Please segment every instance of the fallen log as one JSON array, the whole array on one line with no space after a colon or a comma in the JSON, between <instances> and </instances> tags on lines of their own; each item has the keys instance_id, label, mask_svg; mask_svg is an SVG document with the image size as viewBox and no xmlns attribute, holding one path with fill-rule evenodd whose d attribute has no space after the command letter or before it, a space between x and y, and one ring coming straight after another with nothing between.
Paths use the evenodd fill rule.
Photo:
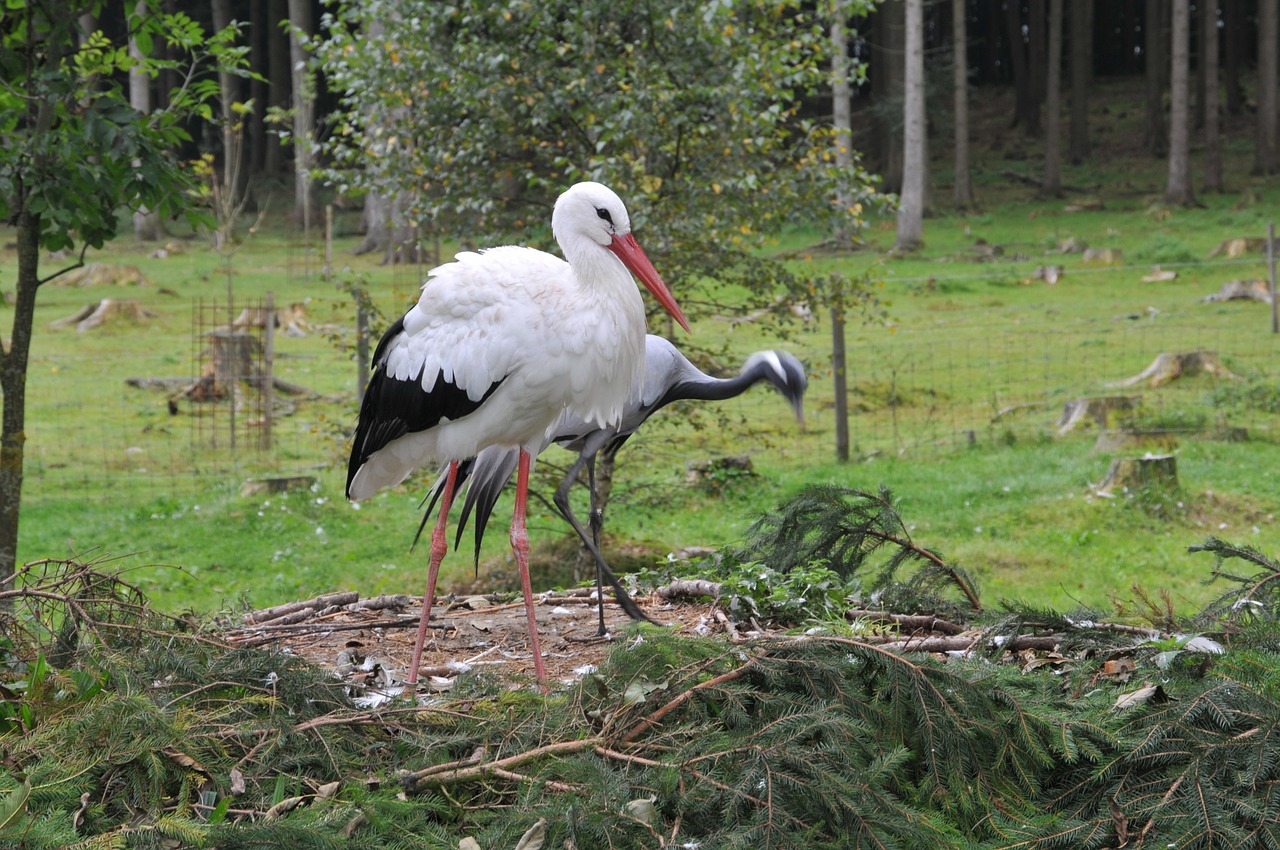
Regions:
<instances>
[{"instance_id":1,"label":"fallen log","mask_svg":"<svg viewBox=\"0 0 1280 850\"><path fill-rule=\"evenodd\" d=\"M51 322L50 327L66 327L73 326L80 333L97 328L109 322L118 320L141 323L160 315L145 307L136 300L104 299L94 304L87 305L73 315Z\"/></svg>"},{"instance_id":2,"label":"fallen log","mask_svg":"<svg viewBox=\"0 0 1280 850\"><path fill-rule=\"evenodd\" d=\"M248 624L263 624L307 609L318 610L335 605L345 605L359 601L359 593L351 590L320 595L310 600L289 603L249 612L243 615L244 622Z\"/></svg>"}]
</instances>

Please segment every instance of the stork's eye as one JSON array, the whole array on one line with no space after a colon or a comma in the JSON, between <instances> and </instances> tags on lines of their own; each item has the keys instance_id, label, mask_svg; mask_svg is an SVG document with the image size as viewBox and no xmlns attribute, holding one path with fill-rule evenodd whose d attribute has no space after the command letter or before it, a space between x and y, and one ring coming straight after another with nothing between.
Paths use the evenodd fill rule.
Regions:
<instances>
[{"instance_id":1,"label":"stork's eye","mask_svg":"<svg viewBox=\"0 0 1280 850\"><path fill-rule=\"evenodd\" d=\"M611 227L615 226L610 212L606 209L602 208L598 208L596 210L598 217L608 223Z\"/></svg>"}]
</instances>

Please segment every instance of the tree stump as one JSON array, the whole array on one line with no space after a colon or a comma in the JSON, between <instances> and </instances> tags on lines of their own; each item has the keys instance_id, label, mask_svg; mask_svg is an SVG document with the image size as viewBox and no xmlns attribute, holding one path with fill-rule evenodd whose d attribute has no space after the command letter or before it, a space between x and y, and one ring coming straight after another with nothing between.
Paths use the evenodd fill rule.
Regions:
<instances>
[{"instance_id":1,"label":"tree stump","mask_svg":"<svg viewBox=\"0 0 1280 850\"><path fill-rule=\"evenodd\" d=\"M699 486L719 489L728 479L754 475L753 465L749 454L696 461L689 461L686 466L688 483L693 486Z\"/></svg>"},{"instance_id":2,"label":"tree stump","mask_svg":"<svg viewBox=\"0 0 1280 850\"><path fill-rule=\"evenodd\" d=\"M133 285L144 286L149 284L137 265L121 265L106 263L90 263L80 268L70 271L56 279L56 283L61 286L80 287L103 285Z\"/></svg>"},{"instance_id":3,"label":"tree stump","mask_svg":"<svg viewBox=\"0 0 1280 850\"><path fill-rule=\"evenodd\" d=\"M1025 279L1022 283L1029 284L1037 280L1042 280L1049 285L1056 285L1065 272L1064 266L1060 265L1038 266L1029 279Z\"/></svg>"},{"instance_id":4,"label":"tree stump","mask_svg":"<svg viewBox=\"0 0 1280 850\"><path fill-rule=\"evenodd\" d=\"M1113 382L1110 386L1127 387L1144 383L1153 388L1161 386L1183 377L1193 377L1200 374L1204 374L1233 379L1238 377L1223 365L1215 351L1196 351L1185 353L1160 353L1148 367L1137 375L1123 381Z\"/></svg>"},{"instance_id":5,"label":"tree stump","mask_svg":"<svg viewBox=\"0 0 1280 850\"><path fill-rule=\"evenodd\" d=\"M1200 299L1200 303L1207 303L1222 302L1232 300L1256 300L1270 305L1271 299L1268 282L1261 279L1235 280L1223 283L1218 292L1206 296Z\"/></svg>"},{"instance_id":6,"label":"tree stump","mask_svg":"<svg viewBox=\"0 0 1280 850\"><path fill-rule=\"evenodd\" d=\"M254 335L227 330L215 330L208 334L212 358L215 395L225 396L227 392L239 386L240 382L257 383L261 381L261 344Z\"/></svg>"},{"instance_id":7,"label":"tree stump","mask_svg":"<svg viewBox=\"0 0 1280 850\"><path fill-rule=\"evenodd\" d=\"M1120 265L1124 262L1122 249L1114 248L1088 248L1083 251L1082 260L1085 265L1100 265L1105 266Z\"/></svg>"},{"instance_id":8,"label":"tree stump","mask_svg":"<svg viewBox=\"0 0 1280 850\"><path fill-rule=\"evenodd\" d=\"M1091 421L1103 429L1110 428L1116 413L1133 410L1141 404L1141 398L1133 396L1103 396L1077 399L1067 402L1057 426L1059 436L1063 435L1085 422Z\"/></svg>"},{"instance_id":9,"label":"tree stump","mask_svg":"<svg viewBox=\"0 0 1280 850\"><path fill-rule=\"evenodd\" d=\"M1261 253L1266 251L1267 240L1265 237L1238 237L1222 241L1208 256L1214 258L1221 256L1232 259L1241 257L1251 253Z\"/></svg>"},{"instance_id":10,"label":"tree stump","mask_svg":"<svg viewBox=\"0 0 1280 850\"><path fill-rule=\"evenodd\" d=\"M251 479L244 482L240 491L241 497L246 497L267 494L284 493L299 489L309 490L316 485L317 479L313 476L293 476L287 477L260 479Z\"/></svg>"},{"instance_id":11,"label":"tree stump","mask_svg":"<svg viewBox=\"0 0 1280 850\"><path fill-rule=\"evenodd\" d=\"M282 330L288 337L305 337L309 329L306 320L306 311L304 302L295 302L285 307L278 308L273 311L274 327ZM266 328L267 310L263 307L243 308L231 325L233 329L242 330L248 328Z\"/></svg>"},{"instance_id":12,"label":"tree stump","mask_svg":"<svg viewBox=\"0 0 1280 850\"><path fill-rule=\"evenodd\" d=\"M140 323L156 317L157 313L143 306L136 300L103 299L95 304L87 305L73 315L51 322L51 327L66 327L73 326L80 333L97 328L109 322L119 320Z\"/></svg>"},{"instance_id":13,"label":"tree stump","mask_svg":"<svg viewBox=\"0 0 1280 850\"><path fill-rule=\"evenodd\" d=\"M1215 439L1226 442L1245 442L1249 441L1248 428L1236 426L1231 426L1224 422L1220 422L1215 425L1211 435Z\"/></svg>"},{"instance_id":14,"label":"tree stump","mask_svg":"<svg viewBox=\"0 0 1280 850\"><path fill-rule=\"evenodd\" d=\"M1156 490L1171 491L1177 488L1176 456L1170 454L1148 455L1138 458L1114 458L1105 478L1096 491L1099 495L1111 495L1118 489L1124 491L1135 492Z\"/></svg>"}]
</instances>

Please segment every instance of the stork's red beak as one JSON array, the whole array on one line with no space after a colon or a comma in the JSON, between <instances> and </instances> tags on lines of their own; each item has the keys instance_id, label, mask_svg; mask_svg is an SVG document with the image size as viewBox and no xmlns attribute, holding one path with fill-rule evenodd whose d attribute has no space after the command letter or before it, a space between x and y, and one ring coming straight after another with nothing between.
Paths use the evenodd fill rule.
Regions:
<instances>
[{"instance_id":1,"label":"stork's red beak","mask_svg":"<svg viewBox=\"0 0 1280 850\"><path fill-rule=\"evenodd\" d=\"M654 296L657 300L687 332L691 332L688 322L669 289L633 236L628 232L625 236L614 235L612 242L608 247Z\"/></svg>"}]
</instances>

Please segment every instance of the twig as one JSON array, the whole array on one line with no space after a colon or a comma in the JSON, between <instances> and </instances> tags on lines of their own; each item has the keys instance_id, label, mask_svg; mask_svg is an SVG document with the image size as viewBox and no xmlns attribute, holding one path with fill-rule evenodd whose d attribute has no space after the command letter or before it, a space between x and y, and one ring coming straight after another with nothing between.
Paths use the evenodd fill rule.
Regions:
<instances>
[{"instance_id":1,"label":"twig","mask_svg":"<svg viewBox=\"0 0 1280 850\"><path fill-rule=\"evenodd\" d=\"M518 782L542 782L544 786L552 790L575 793L583 793L583 786L561 782L556 780L542 780L522 774L495 767L490 767L488 772L496 776Z\"/></svg>"},{"instance_id":2,"label":"twig","mask_svg":"<svg viewBox=\"0 0 1280 850\"><path fill-rule=\"evenodd\" d=\"M897 640L878 644L879 648L890 651L901 652L939 652L970 651L983 641L1005 650L1014 651L1026 649L1053 649L1061 640L1061 635L1037 636L1021 635L1000 643L995 638L978 636L929 637L916 639Z\"/></svg>"},{"instance_id":3,"label":"twig","mask_svg":"<svg viewBox=\"0 0 1280 850\"><path fill-rule=\"evenodd\" d=\"M440 766L406 774L403 779L406 786L411 788L421 783L433 786L454 784L491 775L498 775L496 771L517 766L544 756L576 753L593 748L602 744L602 739L597 737L550 744L520 753L495 761L472 766L450 765L450 769L440 770Z\"/></svg>"},{"instance_id":4,"label":"twig","mask_svg":"<svg viewBox=\"0 0 1280 850\"><path fill-rule=\"evenodd\" d=\"M668 714L681 706L701 690L714 688L741 677L755 662L754 658L737 668L708 680L697 684L684 691L655 711L642 719L622 737L622 741L629 744L634 742L636 738L656 725Z\"/></svg>"}]
</instances>

